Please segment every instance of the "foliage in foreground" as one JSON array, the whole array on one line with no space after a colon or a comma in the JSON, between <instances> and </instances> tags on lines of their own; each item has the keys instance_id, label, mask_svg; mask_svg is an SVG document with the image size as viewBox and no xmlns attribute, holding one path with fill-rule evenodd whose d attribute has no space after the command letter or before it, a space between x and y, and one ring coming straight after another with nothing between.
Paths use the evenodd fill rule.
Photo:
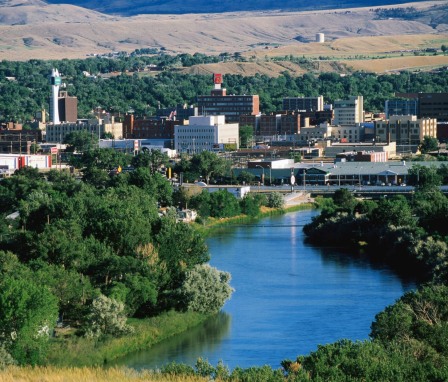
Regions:
<instances>
[{"instance_id":1,"label":"foliage in foreground","mask_svg":"<svg viewBox=\"0 0 448 382\"><path fill-rule=\"evenodd\" d=\"M16 211L20 214L16 220L6 221L3 216L0 220L0 322L0 344L20 364L46 364L48 345L53 343L50 337L57 323L81 329L75 335L87 334L94 337L128 335L131 329L126 323L127 317L151 317L173 309L185 310L189 300L180 301L174 297L183 284L189 271L209 260L208 250L203 237L190 226L179 222L171 215L159 217L157 204L170 203L172 188L168 181L157 172L148 168L148 164L160 160L145 154L133 161L136 169L133 173L109 174L110 167L124 166L130 158L107 151L90 150L77 159L82 163L83 182L79 181L67 174L52 171L44 177L37 169L25 168L0 183L0 195L3 201L0 212L6 215ZM221 295L216 301L223 301Z\"/></svg>"}]
</instances>

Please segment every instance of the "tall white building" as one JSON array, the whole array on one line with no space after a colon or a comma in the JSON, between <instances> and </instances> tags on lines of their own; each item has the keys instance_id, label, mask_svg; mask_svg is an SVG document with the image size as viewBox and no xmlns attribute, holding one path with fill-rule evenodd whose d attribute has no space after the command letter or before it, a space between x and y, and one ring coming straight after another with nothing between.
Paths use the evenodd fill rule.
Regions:
<instances>
[{"instance_id":1,"label":"tall white building","mask_svg":"<svg viewBox=\"0 0 448 382\"><path fill-rule=\"evenodd\" d=\"M59 88L61 84L61 78L58 71L59 70L52 68L51 79L52 95L50 99L50 110L51 120L53 124L60 124L59 111Z\"/></svg>"},{"instance_id":2,"label":"tall white building","mask_svg":"<svg viewBox=\"0 0 448 382\"><path fill-rule=\"evenodd\" d=\"M189 118L189 124L185 125L175 125L174 139L175 147L178 153L185 153L194 154L203 151L213 151L226 145L233 145L235 149L239 148L239 123L234 123L226 124L224 115L216 116L193 116Z\"/></svg>"},{"instance_id":3,"label":"tall white building","mask_svg":"<svg viewBox=\"0 0 448 382\"><path fill-rule=\"evenodd\" d=\"M334 116L333 123L334 125L349 126L353 126L364 121L363 112L364 114L363 105L363 96L350 96L348 100L336 100L334 104Z\"/></svg>"}]
</instances>

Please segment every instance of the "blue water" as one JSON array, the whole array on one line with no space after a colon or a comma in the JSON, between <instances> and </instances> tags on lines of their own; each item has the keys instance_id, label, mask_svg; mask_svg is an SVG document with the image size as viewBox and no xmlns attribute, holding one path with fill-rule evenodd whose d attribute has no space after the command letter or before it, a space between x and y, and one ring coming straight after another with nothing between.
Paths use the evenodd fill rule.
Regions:
<instances>
[{"instance_id":1,"label":"blue water","mask_svg":"<svg viewBox=\"0 0 448 382\"><path fill-rule=\"evenodd\" d=\"M237 366L244 367L267 365L277 368L283 359L294 359L298 356L316 350L318 345L334 342L343 338L358 340L368 339L371 323L376 315L407 291L416 287L414 282L401 279L384 265L373 265L366 260L339 252L337 248L319 248L305 243L302 228L317 212L313 211L302 211L259 221L255 225L230 228L216 234L207 241L212 258L210 264L233 275L231 283L235 291L218 316L211 319L202 326L155 346L149 350L133 354L120 360L118 364L136 368L155 368L172 361L194 365L199 356L206 359L215 366L220 360L231 369Z\"/></svg>"}]
</instances>

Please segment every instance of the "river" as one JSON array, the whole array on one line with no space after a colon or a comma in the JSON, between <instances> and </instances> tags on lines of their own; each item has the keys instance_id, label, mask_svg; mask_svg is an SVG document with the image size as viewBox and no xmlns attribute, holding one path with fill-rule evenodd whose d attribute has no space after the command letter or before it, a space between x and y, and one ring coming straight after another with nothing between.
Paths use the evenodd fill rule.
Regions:
<instances>
[{"instance_id":1,"label":"river","mask_svg":"<svg viewBox=\"0 0 448 382\"><path fill-rule=\"evenodd\" d=\"M372 264L364 259L341 253L337 249L312 246L305 243L302 228L318 211L301 211L277 217L263 219L252 225L233 227L217 233L207 240L212 259L209 264L232 274L231 286L236 290L219 314L200 326L155 346L149 350L132 354L119 360L117 364L139 369L144 368L155 368L173 361L194 365L198 357L206 358L214 366L221 360L228 368L269 365L277 369L283 359L294 359L298 356L316 350L318 345L334 342L340 339L367 340L371 324L376 314L392 303L407 291L416 288L415 282L401 279L385 265Z\"/></svg>"}]
</instances>

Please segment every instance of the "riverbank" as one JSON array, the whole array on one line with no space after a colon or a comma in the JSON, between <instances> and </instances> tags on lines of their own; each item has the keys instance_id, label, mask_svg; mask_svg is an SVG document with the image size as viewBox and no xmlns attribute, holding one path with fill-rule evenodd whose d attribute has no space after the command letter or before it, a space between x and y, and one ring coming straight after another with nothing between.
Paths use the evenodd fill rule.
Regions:
<instances>
[{"instance_id":1,"label":"riverbank","mask_svg":"<svg viewBox=\"0 0 448 382\"><path fill-rule=\"evenodd\" d=\"M293 212L315 208L314 200L309 194L299 193L293 193L284 195L284 203L283 208L271 208L263 206L260 208L260 212L257 216L253 217L243 214L232 217L216 219L217 218L208 218L203 224L193 223L195 228L204 235L207 236L220 229L237 224L248 224L263 218L274 216L282 215L289 212Z\"/></svg>"},{"instance_id":2,"label":"riverbank","mask_svg":"<svg viewBox=\"0 0 448 382\"><path fill-rule=\"evenodd\" d=\"M128 322L134 329L134 333L119 338L107 337L100 339L88 339L84 337L78 337L73 333L65 336L61 331L56 338L52 339L48 359L48 365L65 367L98 366L106 365L110 361L139 350L146 349L170 337L185 331L204 322L209 316L193 312L179 313L181 312L170 311L159 316L146 319L129 319Z\"/></svg>"}]
</instances>

